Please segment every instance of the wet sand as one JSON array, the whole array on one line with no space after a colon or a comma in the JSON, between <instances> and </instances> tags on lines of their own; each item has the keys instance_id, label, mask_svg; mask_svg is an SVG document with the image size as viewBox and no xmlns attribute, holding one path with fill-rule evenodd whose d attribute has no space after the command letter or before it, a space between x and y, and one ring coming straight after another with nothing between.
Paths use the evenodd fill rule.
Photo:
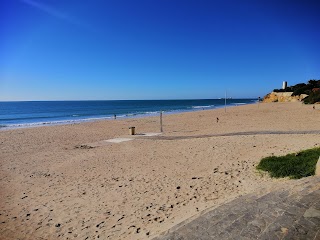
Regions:
<instances>
[{"instance_id":1,"label":"wet sand","mask_svg":"<svg viewBox=\"0 0 320 240\"><path fill-rule=\"evenodd\" d=\"M77 124L0 131L0 239L149 239L179 223L210 208L216 207L241 195L264 188L271 188L278 184L293 181L285 179L276 180L256 171L255 167L261 158L270 155L281 155L320 145L320 111L299 103L265 103L228 108L226 113L222 109L167 115L163 119L163 135L147 137L139 134L134 140L118 143L95 144L105 140L115 138L128 138L128 127L135 126L138 134L150 132L159 132L159 117L135 119L112 120Z\"/></svg>"}]
</instances>

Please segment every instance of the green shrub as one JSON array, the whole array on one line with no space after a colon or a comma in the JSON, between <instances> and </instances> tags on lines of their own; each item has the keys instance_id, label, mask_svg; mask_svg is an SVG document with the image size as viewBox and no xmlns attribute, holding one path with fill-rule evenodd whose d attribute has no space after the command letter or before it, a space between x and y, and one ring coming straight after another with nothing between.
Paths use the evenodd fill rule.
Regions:
<instances>
[{"instance_id":1,"label":"green shrub","mask_svg":"<svg viewBox=\"0 0 320 240\"><path fill-rule=\"evenodd\" d=\"M304 94L309 94L311 90L310 88L309 90L309 86L305 85L305 86L300 87L302 88L295 88L295 89L292 95L294 96Z\"/></svg>"},{"instance_id":2,"label":"green shrub","mask_svg":"<svg viewBox=\"0 0 320 240\"><path fill-rule=\"evenodd\" d=\"M320 155L320 148L307 149L309 150L302 151L296 154L290 154L283 156L278 157L274 156L263 158L258 165L256 169L266 171L271 175L269 176L277 178L284 177L288 177L294 179L298 179L304 177L310 176L315 174L315 170L318 159Z\"/></svg>"},{"instance_id":3,"label":"green shrub","mask_svg":"<svg viewBox=\"0 0 320 240\"><path fill-rule=\"evenodd\" d=\"M288 87L284 89L274 89L273 92L292 92L292 88L290 87Z\"/></svg>"},{"instance_id":4,"label":"green shrub","mask_svg":"<svg viewBox=\"0 0 320 240\"><path fill-rule=\"evenodd\" d=\"M318 92L311 92L309 96L303 99L304 103L307 104L313 104L317 102L320 102L320 91L316 91Z\"/></svg>"}]
</instances>

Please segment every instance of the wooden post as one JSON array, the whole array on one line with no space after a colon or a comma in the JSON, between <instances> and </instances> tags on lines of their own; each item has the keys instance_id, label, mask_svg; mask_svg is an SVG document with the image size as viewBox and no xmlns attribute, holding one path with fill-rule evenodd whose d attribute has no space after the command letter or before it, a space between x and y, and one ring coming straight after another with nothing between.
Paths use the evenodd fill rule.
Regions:
<instances>
[{"instance_id":1,"label":"wooden post","mask_svg":"<svg viewBox=\"0 0 320 240\"><path fill-rule=\"evenodd\" d=\"M163 132L163 128L162 119L162 111L160 111L160 132Z\"/></svg>"}]
</instances>

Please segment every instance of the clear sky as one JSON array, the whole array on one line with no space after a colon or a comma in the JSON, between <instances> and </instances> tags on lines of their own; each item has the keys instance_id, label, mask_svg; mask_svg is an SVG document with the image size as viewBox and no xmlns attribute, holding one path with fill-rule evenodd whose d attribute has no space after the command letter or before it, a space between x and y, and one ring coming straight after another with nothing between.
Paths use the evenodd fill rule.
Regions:
<instances>
[{"instance_id":1,"label":"clear sky","mask_svg":"<svg viewBox=\"0 0 320 240\"><path fill-rule=\"evenodd\" d=\"M290 85L320 78L320 1L300 0L240 0L100 0L0 0L0 100L96 100L129 99L175 99L216 98L223 97L226 89L232 98L261 97L275 88L280 88L285 79Z\"/></svg>"}]
</instances>

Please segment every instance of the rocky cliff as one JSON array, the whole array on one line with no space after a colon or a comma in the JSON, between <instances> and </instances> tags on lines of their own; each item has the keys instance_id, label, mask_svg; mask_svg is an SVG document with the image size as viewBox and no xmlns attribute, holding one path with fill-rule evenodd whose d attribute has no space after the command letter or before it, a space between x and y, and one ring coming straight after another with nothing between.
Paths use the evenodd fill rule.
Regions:
<instances>
[{"instance_id":1,"label":"rocky cliff","mask_svg":"<svg viewBox=\"0 0 320 240\"><path fill-rule=\"evenodd\" d=\"M303 101L301 100L308 96L309 95L303 94L295 96L291 96L293 92L271 92L264 97L263 102L267 103L272 102L292 102Z\"/></svg>"}]
</instances>

